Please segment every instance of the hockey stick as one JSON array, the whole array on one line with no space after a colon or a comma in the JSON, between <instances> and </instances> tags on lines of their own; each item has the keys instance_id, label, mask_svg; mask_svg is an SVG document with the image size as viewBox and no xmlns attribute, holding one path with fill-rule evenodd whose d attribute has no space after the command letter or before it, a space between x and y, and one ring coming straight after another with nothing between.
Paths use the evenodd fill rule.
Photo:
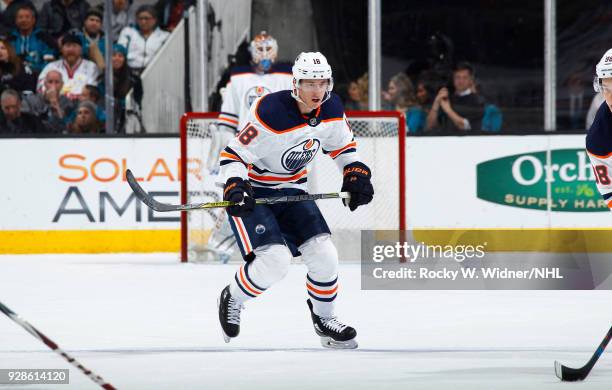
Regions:
<instances>
[{"instance_id":1,"label":"hockey stick","mask_svg":"<svg viewBox=\"0 0 612 390\"><path fill-rule=\"evenodd\" d=\"M557 377L563 381L580 381L585 379L588 375L604 351L612 336L612 326L590 360L582 367L577 369L564 366L559 362L555 360L555 372Z\"/></svg>"},{"instance_id":2,"label":"hockey stick","mask_svg":"<svg viewBox=\"0 0 612 390\"><path fill-rule=\"evenodd\" d=\"M157 201L147 193L138 183L129 168L126 172L126 177L127 181L137 198L154 210L160 212L195 210L202 209L228 207L240 204L234 202L226 201L202 203L177 205L161 203ZM323 199L336 199L334 198L350 199L350 193L346 192L340 192L338 193L304 194L300 195L259 198L255 199L256 205L267 205L279 203L294 202Z\"/></svg>"},{"instance_id":3,"label":"hockey stick","mask_svg":"<svg viewBox=\"0 0 612 390\"><path fill-rule=\"evenodd\" d=\"M64 358L70 363L81 371L92 380L106 390L116 390L116 388L107 382L101 377L85 367L74 358L60 348L55 343L10 309L0 302L0 310L11 319L22 327L31 334L40 340L55 352L62 356Z\"/></svg>"}]
</instances>

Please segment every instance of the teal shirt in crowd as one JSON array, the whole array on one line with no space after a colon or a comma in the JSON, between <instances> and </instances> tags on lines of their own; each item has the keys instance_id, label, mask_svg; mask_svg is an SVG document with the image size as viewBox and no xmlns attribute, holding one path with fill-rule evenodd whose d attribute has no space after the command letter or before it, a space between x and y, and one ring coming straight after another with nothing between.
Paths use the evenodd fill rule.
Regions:
<instances>
[{"instance_id":1,"label":"teal shirt in crowd","mask_svg":"<svg viewBox=\"0 0 612 390\"><path fill-rule=\"evenodd\" d=\"M426 121L426 115L425 111L421 108L417 106L409 107L405 113L406 117L406 123L408 127L407 134L418 134L422 133L425 127Z\"/></svg>"}]
</instances>

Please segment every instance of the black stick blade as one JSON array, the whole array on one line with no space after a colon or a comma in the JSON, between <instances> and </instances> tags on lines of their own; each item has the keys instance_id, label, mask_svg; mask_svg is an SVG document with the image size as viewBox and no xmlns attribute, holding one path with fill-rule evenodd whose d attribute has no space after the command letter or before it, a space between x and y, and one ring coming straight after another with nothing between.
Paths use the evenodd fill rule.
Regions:
<instances>
[{"instance_id":1,"label":"black stick blade","mask_svg":"<svg viewBox=\"0 0 612 390\"><path fill-rule=\"evenodd\" d=\"M557 377L563 381L580 381L585 379L593 368L601 355L602 355L609 342L612 337L612 327L611 327L589 361L582 367L578 369L567 367L556 361L555 362L555 372Z\"/></svg>"},{"instance_id":2,"label":"black stick blade","mask_svg":"<svg viewBox=\"0 0 612 390\"><path fill-rule=\"evenodd\" d=\"M174 206L165 204L157 201L147 194L144 190L138 183L130 169L126 169L126 178L129 185L134 193L138 199L144 203L153 210L161 212L170 211L175 211L178 209Z\"/></svg>"},{"instance_id":3,"label":"black stick blade","mask_svg":"<svg viewBox=\"0 0 612 390\"><path fill-rule=\"evenodd\" d=\"M563 365L559 362L555 360L555 373L558 378L562 381L580 381L584 380L590 371L591 368L585 367L578 369L571 368Z\"/></svg>"}]
</instances>

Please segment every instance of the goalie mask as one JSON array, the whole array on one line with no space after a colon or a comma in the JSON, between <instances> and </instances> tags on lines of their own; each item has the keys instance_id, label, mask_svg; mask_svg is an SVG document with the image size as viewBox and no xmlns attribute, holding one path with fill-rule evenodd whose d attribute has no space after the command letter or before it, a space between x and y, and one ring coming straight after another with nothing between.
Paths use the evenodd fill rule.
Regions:
<instances>
[{"instance_id":1,"label":"goalie mask","mask_svg":"<svg viewBox=\"0 0 612 390\"><path fill-rule=\"evenodd\" d=\"M249 49L253 63L254 63L260 66L264 72L269 71L277 56L278 48L277 41L265 31L263 31L254 37L250 44Z\"/></svg>"},{"instance_id":2,"label":"goalie mask","mask_svg":"<svg viewBox=\"0 0 612 390\"><path fill-rule=\"evenodd\" d=\"M300 84L301 80L314 80L319 79L324 80L328 80L329 82L325 96L321 103L322 104L331 97L331 93L333 86L332 70L325 56L319 52L303 52L298 55L292 68L293 80L292 92L291 94L293 98L302 103L305 104L299 96Z\"/></svg>"},{"instance_id":3,"label":"goalie mask","mask_svg":"<svg viewBox=\"0 0 612 390\"><path fill-rule=\"evenodd\" d=\"M602 92L602 79L607 78L612 78L612 49L609 49L603 56L599 62L596 66L596 74L593 83L594 90L597 92Z\"/></svg>"}]
</instances>

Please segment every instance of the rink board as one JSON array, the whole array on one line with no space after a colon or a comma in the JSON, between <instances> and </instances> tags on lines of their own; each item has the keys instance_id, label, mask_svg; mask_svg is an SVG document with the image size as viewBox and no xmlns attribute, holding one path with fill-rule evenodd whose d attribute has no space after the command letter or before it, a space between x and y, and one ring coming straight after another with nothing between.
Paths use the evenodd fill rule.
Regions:
<instances>
[{"instance_id":1,"label":"rink board","mask_svg":"<svg viewBox=\"0 0 612 390\"><path fill-rule=\"evenodd\" d=\"M0 194L0 253L78 253L179 251L179 213L154 213L135 199L123 176L125 169L130 168L148 192L154 192L159 201L173 203L179 202L179 138L96 138L46 139L0 139L0 161L4 169ZM608 229L612 217L599 200L599 194L593 191L594 185L589 163L584 152L584 135L556 135L551 136L431 137L409 137L406 143L406 201L407 227L419 229L490 229L505 251L517 238L496 232L495 229L526 229L535 234L546 234L547 229ZM342 239L338 244L341 254L354 259L355 240ZM375 192L387 195L388 191L379 183ZM547 183L546 176L549 169L552 173ZM328 222L334 228L333 215Z\"/></svg>"}]
</instances>

